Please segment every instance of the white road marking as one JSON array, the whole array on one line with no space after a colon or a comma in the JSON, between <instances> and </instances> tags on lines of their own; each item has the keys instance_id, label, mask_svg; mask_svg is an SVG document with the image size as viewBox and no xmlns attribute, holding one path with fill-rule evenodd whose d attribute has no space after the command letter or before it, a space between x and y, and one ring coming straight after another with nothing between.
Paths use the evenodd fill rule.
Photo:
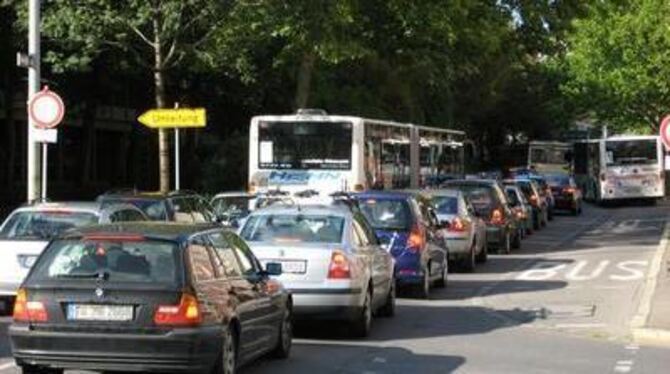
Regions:
<instances>
[{"instance_id":1,"label":"white road marking","mask_svg":"<svg viewBox=\"0 0 670 374\"><path fill-rule=\"evenodd\" d=\"M630 366L615 366L614 371L617 373L627 373L631 371L632 369L632 367Z\"/></svg>"},{"instance_id":2,"label":"white road marking","mask_svg":"<svg viewBox=\"0 0 670 374\"><path fill-rule=\"evenodd\" d=\"M631 274L625 275L620 275L616 274L610 276L610 279L620 281L629 281L644 278L644 274L643 270L631 268L631 266L638 267L642 267L646 268L648 265L648 261L625 261L617 264L617 268L620 270L629 272Z\"/></svg>"},{"instance_id":3,"label":"white road marking","mask_svg":"<svg viewBox=\"0 0 670 374\"><path fill-rule=\"evenodd\" d=\"M580 275L580 273L587 265L589 261L583 260L577 263L566 275L566 279L574 281L581 281L592 280L598 278L609 264L609 260L605 260L601 261L594 271L593 271L588 275Z\"/></svg>"},{"instance_id":4,"label":"white road marking","mask_svg":"<svg viewBox=\"0 0 670 374\"><path fill-rule=\"evenodd\" d=\"M6 362L8 363L0 364L0 370L5 370L16 367L14 366L16 365L12 362Z\"/></svg>"},{"instance_id":5,"label":"white road marking","mask_svg":"<svg viewBox=\"0 0 670 374\"><path fill-rule=\"evenodd\" d=\"M514 280L523 281L546 281L552 279L563 279L573 282L580 282L591 281L596 279L607 278L612 281L627 282L639 280L644 278L645 274L644 270L649 266L649 262L644 260L627 261L623 261L616 263L612 263L608 260L604 260L598 261L594 268L588 260L580 260L574 264L558 263L556 261L547 260L536 263L516 276Z\"/></svg>"}]
</instances>

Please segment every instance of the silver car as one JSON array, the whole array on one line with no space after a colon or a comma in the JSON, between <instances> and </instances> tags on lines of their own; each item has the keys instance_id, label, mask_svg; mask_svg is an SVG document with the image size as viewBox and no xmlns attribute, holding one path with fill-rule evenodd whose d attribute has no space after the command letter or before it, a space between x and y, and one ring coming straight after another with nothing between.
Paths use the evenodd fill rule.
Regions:
<instances>
[{"instance_id":1,"label":"silver car","mask_svg":"<svg viewBox=\"0 0 670 374\"><path fill-rule=\"evenodd\" d=\"M278 278L293 295L295 317L302 318L345 320L351 323L355 336L366 337L370 331L373 315L392 316L395 310L395 292L394 263L391 255L381 247L373 230L362 215L344 206L273 206L254 212L249 216L240 232L262 264L279 262L283 272Z\"/></svg>"},{"instance_id":2,"label":"silver car","mask_svg":"<svg viewBox=\"0 0 670 374\"><path fill-rule=\"evenodd\" d=\"M487 261L488 253L486 222L477 216L474 209L461 191L452 189L430 191L438 220L448 226L446 237L449 250L449 260L458 262L465 271L473 271L477 262L483 263Z\"/></svg>"},{"instance_id":3,"label":"silver car","mask_svg":"<svg viewBox=\"0 0 670 374\"><path fill-rule=\"evenodd\" d=\"M99 203L77 202L67 203L41 203L20 207L10 214L0 228L0 313L7 312L11 309L12 301L20 284L23 280L39 255L51 239L62 232L71 228L101 223L107 223L127 221L143 221L147 219L144 213L134 206L124 204L114 205L101 209Z\"/></svg>"}]
</instances>

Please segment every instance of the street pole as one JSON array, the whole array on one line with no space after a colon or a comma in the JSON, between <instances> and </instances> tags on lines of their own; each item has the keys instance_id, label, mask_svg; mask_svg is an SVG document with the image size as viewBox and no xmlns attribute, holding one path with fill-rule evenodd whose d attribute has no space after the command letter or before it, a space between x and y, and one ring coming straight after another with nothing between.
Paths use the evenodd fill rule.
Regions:
<instances>
[{"instance_id":1,"label":"street pole","mask_svg":"<svg viewBox=\"0 0 670 374\"><path fill-rule=\"evenodd\" d=\"M29 98L39 92L41 79L40 72L40 62L41 58L40 53L40 0L29 0L29 18L28 53L30 61L28 69L28 96ZM40 149L34 138L34 122L28 115L27 158L27 198L28 202L36 200L40 197L40 176L39 163Z\"/></svg>"},{"instance_id":2,"label":"street pole","mask_svg":"<svg viewBox=\"0 0 670 374\"><path fill-rule=\"evenodd\" d=\"M174 131L175 139L174 143L175 147L175 157L174 161L175 167L175 190L178 191L180 190L180 135L179 128L175 128ZM179 109L179 103L175 103L175 109Z\"/></svg>"},{"instance_id":3,"label":"street pole","mask_svg":"<svg viewBox=\"0 0 670 374\"><path fill-rule=\"evenodd\" d=\"M47 174L48 176L47 161L48 156L47 147L47 142L43 142L41 151L42 153L42 157L41 190L41 200L46 202L47 196Z\"/></svg>"}]
</instances>

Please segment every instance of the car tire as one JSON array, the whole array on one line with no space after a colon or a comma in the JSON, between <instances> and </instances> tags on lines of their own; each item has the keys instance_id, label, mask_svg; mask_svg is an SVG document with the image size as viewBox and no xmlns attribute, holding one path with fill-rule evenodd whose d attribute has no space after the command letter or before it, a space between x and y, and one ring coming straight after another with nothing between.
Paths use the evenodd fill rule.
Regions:
<instances>
[{"instance_id":1,"label":"car tire","mask_svg":"<svg viewBox=\"0 0 670 374\"><path fill-rule=\"evenodd\" d=\"M291 310L290 305L286 305L286 310L281 322L279 334L279 339L276 347L272 353L272 356L279 359L286 359L290 356L290 352L292 347L293 331L293 319Z\"/></svg>"},{"instance_id":2,"label":"car tire","mask_svg":"<svg viewBox=\"0 0 670 374\"><path fill-rule=\"evenodd\" d=\"M22 365L21 368L21 372L24 374L62 374L64 373L64 369L56 369L30 365Z\"/></svg>"},{"instance_id":3,"label":"car tire","mask_svg":"<svg viewBox=\"0 0 670 374\"><path fill-rule=\"evenodd\" d=\"M368 336L371 330L372 318L372 297L371 290L367 290L361 312L360 313L356 320L353 321L352 328L352 332L355 337L360 338L364 338Z\"/></svg>"},{"instance_id":4,"label":"car tire","mask_svg":"<svg viewBox=\"0 0 670 374\"><path fill-rule=\"evenodd\" d=\"M238 336L235 328L231 325L229 325L224 328L223 335L223 341L219 358L212 373L215 374L236 374L238 365L237 361L238 357Z\"/></svg>"},{"instance_id":5,"label":"car tire","mask_svg":"<svg viewBox=\"0 0 670 374\"><path fill-rule=\"evenodd\" d=\"M522 240L521 235L517 230L517 234L514 237L511 244L511 248L516 249L520 249L522 244Z\"/></svg>"},{"instance_id":6,"label":"car tire","mask_svg":"<svg viewBox=\"0 0 670 374\"><path fill-rule=\"evenodd\" d=\"M424 273L421 284L417 285L416 288L416 297L420 299L429 299L430 295L430 277L429 270L425 270ZM427 267L430 268L430 265Z\"/></svg>"},{"instance_id":7,"label":"car tire","mask_svg":"<svg viewBox=\"0 0 670 374\"><path fill-rule=\"evenodd\" d=\"M511 252L511 241L512 241L510 232L505 235L504 242L500 247L499 251L503 254L510 254Z\"/></svg>"},{"instance_id":8,"label":"car tire","mask_svg":"<svg viewBox=\"0 0 670 374\"><path fill-rule=\"evenodd\" d=\"M554 219L554 215L553 208L548 210L547 217L548 221L552 221Z\"/></svg>"},{"instance_id":9,"label":"car tire","mask_svg":"<svg viewBox=\"0 0 670 374\"><path fill-rule=\"evenodd\" d=\"M473 243L470 250L466 256L462 259L461 264L462 269L466 272L472 272L475 270L476 262L476 246L477 246L476 242L473 242Z\"/></svg>"},{"instance_id":10,"label":"car tire","mask_svg":"<svg viewBox=\"0 0 670 374\"><path fill-rule=\"evenodd\" d=\"M448 264L449 263L445 262L443 268L442 266L441 274L440 278L435 282L435 287L438 288L445 288L447 287L448 279Z\"/></svg>"},{"instance_id":11,"label":"car tire","mask_svg":"<svg viewBox=\"0 0 670 374\"><path fill-rule=\"evenodd\" d=\"M536 214L535 216L534 214L533 224L533 228L535 231L540 230L542 225L541 223L541 219L540 214Z\"/></svg>"},{"instance_id":12,"label":"car tire","mask_svg":"<svg viewBox=\"0 0 670 374\"><path fill-rule=\"evenodd\" d=\"M395 316L396 296L396 283L395 279L391 279L391 290L390 288L385 304L379 309L378 316L388 318Z\"/></svg>"},{"instance_id":13,"label":"car tire","mask_svg":"<svg viewBox=\"0 0 670 374\"><path fill-rule=\"evenodd\" d=\"M486 263L488 259L488 244L486 243L485 242L479 254L477 254L476 261L479 263Z\"/></svg>"}]
</instances>

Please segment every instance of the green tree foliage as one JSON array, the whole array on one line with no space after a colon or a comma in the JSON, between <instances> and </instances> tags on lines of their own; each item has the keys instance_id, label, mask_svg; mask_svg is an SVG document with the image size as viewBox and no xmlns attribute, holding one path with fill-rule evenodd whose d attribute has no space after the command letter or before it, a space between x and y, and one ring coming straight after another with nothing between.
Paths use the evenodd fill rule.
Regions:
<instances>
[{"instance_id":1,"label":"green tree foliage","mask_svg":"<svg viewBox=\"0 0 670 374\"><path fill-rule=\"evenodd\" d=\"M627 2L600 2L593 5L587 17L576 22L576 31L569 39L569 51L565 62L571 78L564 88L565 92L573 96L582 104L581 111L592 114L596 119L615 125L621 130L657 131L662 116L668 113L668 104L670 100L670 82L666 77L670 76L670 34L666 25L670 18L670 2L665 0L638 0Z\"/></svg>"}]
</instances>

